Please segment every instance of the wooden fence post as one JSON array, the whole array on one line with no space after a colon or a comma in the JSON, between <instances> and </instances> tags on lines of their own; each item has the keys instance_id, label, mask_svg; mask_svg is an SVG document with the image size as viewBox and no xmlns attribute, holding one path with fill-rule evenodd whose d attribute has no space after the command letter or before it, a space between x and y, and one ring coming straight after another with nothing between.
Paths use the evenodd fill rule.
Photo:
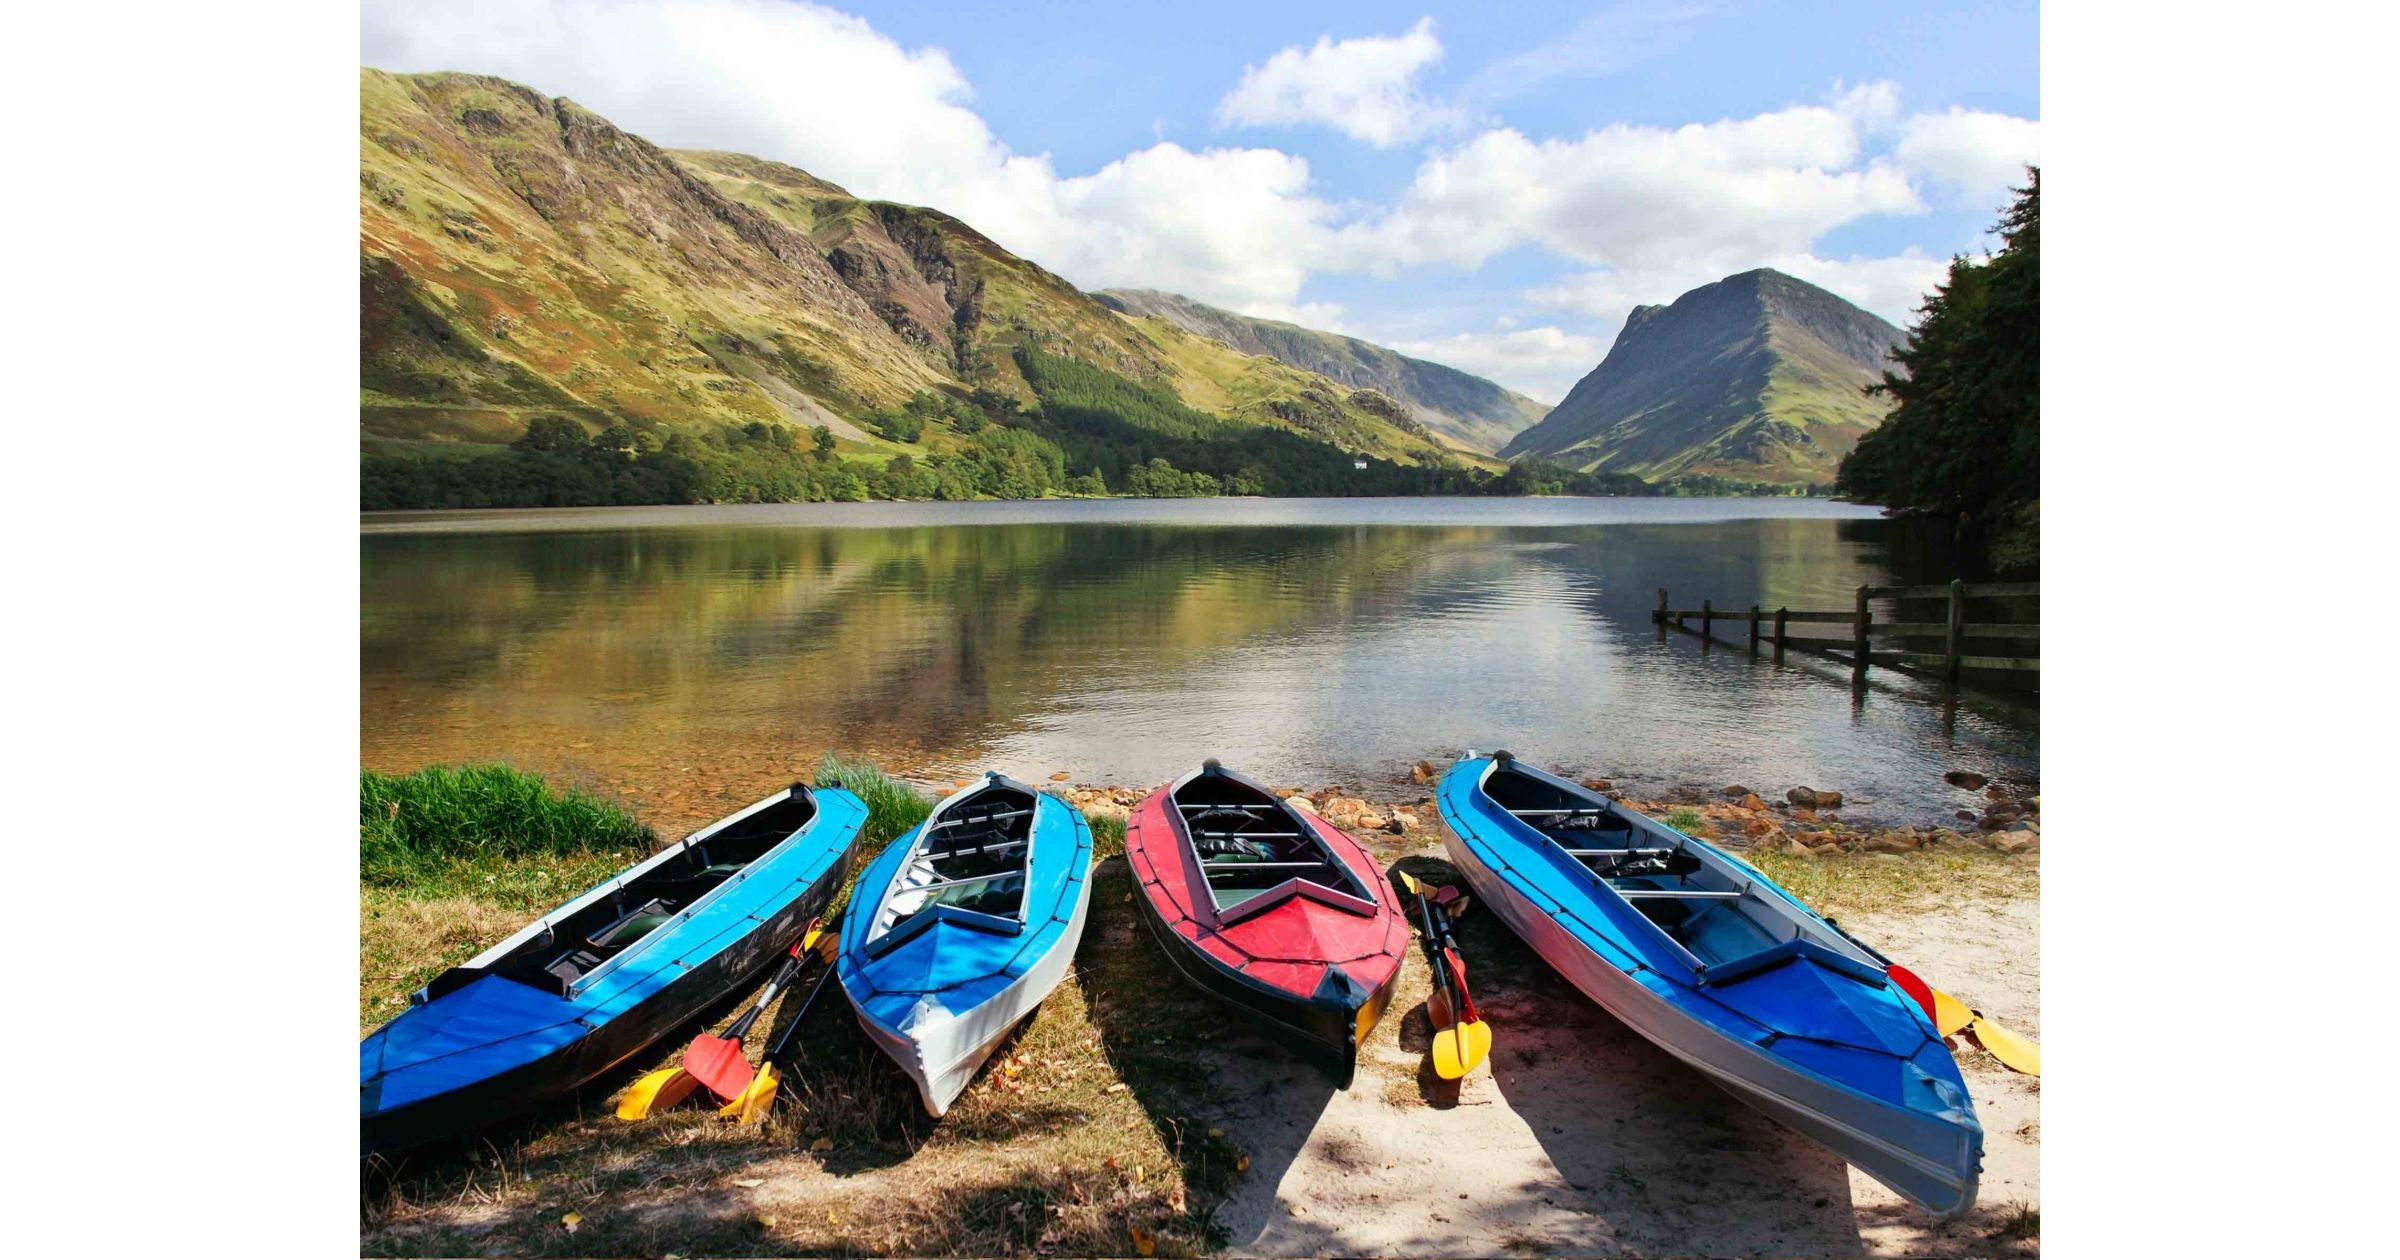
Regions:
<instances>
[{"instance_id":1,"label":"wooden fence post","mask_svg":"<svg viewBox=\"0 0 2400 1260\"><path fill-rule=\"evenodd\" d=\"M1853 625L1854 635L1854 655L1853 666L1855 675L1863 676L1870 662L1869 628L1871 615L1869 604L1871 587L1863 585L1857 588Z\"/></svg>"},{"instance_id":2,"label":"wooden fence post","mask_svg":"<svg viewBox=\"0 0 2400 1260\"><path fill-rule=\"evenodd\" d=\"M1750 607L1748 618L1748 645L1750 653L1755 656L1758 650L1761 634L1760 626L1762 610L1760 605L1754 604Z\"/></svg>"},{"instance_id":3,"label":"wooden fence post","mask_svg":"<svg viewBox=\"0 0 2400 1260\"><path fill-rule=\"evenodd\" d=\"M1963 626L1963 581L1953 578L1949 589L1945 655L1945 677L1953 683L1959 679L1961 671L1961 645Z\"/></svg>"},{"instance_id":4,"label":"wooden fence post","mask_svg":"<svg viewBox=\"0 0 2400 1260\"><path fill-rule=\"evenodd\" d=\"M1713 620L1713 600L1704 599L1701 614L1701 637L1705 643L1711 636L1711 628Z\"/></svg>"},{"instance_id":5,"label":"wooden fence post","mask_svg":"<svg viewBox=\"0 0 2400 1260\"><path fill-rule=\"evenodd\" d=\"M1657 604L1653 616L1654 622L1665 623L1669 604L1669 595L1667 587L1657 588Z\"/></svg>"},{"instance_id":6,"label":"wooden fence post","mask_svg":"<svg viewBox=\"0 0 2400 1260\"><path fill-rule=\"evenodd\" d=\"M1779 664L1782 660L1785 644L1788 608L1779 606L1775 613L1773 634L1774 658Z\"/></svg>"}]
</instances>

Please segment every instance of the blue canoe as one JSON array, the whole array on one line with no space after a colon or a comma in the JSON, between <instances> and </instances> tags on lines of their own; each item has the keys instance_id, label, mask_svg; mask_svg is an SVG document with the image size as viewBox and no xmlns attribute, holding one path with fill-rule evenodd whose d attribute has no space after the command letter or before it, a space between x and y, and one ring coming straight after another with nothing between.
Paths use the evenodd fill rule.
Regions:
<instances>
[{"instance_id":1,"label":"blue canoe","mask_svg":"<svg viewBox=\"0 0 2400 1260\"><path fill-rule=\"evenodd\" d=\"M360 1106L362 1156L392 1153L459 1135L558 1097L623 1064L756 978L779 958L826 907L853 869L866 808L851 792L794 785L695 833L559 907L462 966L450 969L412 996L409 1009L361 1041Z\"/></svg>"},{"instance_id":2,"label":"blue canoe","mask_svg":"<svg viewBox=\"0 0 2400 1260\"><path fill-rule=\"evenodd\" d=\"M1450 858L1482 900L1563 976L1634 1030L1760 1110L1826 1146L1908 1199L1943 1218L1960 1215L1975 1203L1983 1134L1955 1061L1922 1009L1886 977L1884 962L1746 863L1594 793L1502 754L1458 761L1440 782L1439 804Z\"/></svg>"},{"instance_id":3,"label":"blue canoe","mask_svg":"<svg viewBox=\"0 0 2400 1260\"><path fill-rule=\"evenodd\" d=\"M1092 841L1084 816L1066 801L995 773L941 801L921 825L889 846L863 873L843 925L837 971L864 1032L913 1080L930 1115L941 1117L1003 1038L1058 985L1073 959L1088 916Z\"/></svg>"}]
</instances>

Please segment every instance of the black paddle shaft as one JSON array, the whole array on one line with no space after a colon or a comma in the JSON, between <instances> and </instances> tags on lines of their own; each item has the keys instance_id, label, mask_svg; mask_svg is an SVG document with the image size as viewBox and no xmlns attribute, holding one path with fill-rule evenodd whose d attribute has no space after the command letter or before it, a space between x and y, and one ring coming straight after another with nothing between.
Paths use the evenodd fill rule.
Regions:
<instances>
[{"instance_id":1,"label":"black paddle shaft","mask_svg":"<svg viewBox=\"0 0 2400 1260\"><path fill-rule=\"evenodd\" d=\"M772 1001L776 993L798 973L802 956L796 947L773 975L759 1001L740 1017L728 1031L727 1040L740 1041Z\"/></svg>"},{"instance_id":2,"label":"black paddle shaft","mask_svg":"<svg viewBox=\"0 0 2400 1260\"><path fill-rule=\"evenodd\" d=\"M782 1055L811 1007L818 994L837 969L833 962L825 962L822 971L795 1013L766 1055L767 1060L774 1060Z\"/></svg>"},{"instance_id":3,"label":"black paddle shaft","mask_svg":"<svg viewBox=\"0 0 2400 1260\"><path fill-rule=\"evenodd\" d=\"M1438 988L1449 1003L1455 1016L1459 1003L1458 995L1453 991L1456 986L1456 979L1448 973L1447 959L1443 955L1444 939L1436 927L1431 899L1423 893L1421 884L1416 897L1424 927L1424 949Z\"/></svg>"}]
</instances>

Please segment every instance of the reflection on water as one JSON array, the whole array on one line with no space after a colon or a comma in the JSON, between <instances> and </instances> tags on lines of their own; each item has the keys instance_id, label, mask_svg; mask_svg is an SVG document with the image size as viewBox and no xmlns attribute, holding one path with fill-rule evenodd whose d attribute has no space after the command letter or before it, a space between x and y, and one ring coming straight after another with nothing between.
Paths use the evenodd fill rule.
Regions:
<instances>
[{"instance_id":1,"label":"reflection on water","mask_svg":"<svg viewBox=\"0 0 2400 1260\"><path fill-rule=\"evenodd\" d=\"M1646 619L1659 585L1731 606L1847 607L1856 585L1952 576L1887 523L1841 505L1786 501L1283 501L1214 504L850 505L379 517L362 525L362 760L375 769L492 758L575 777L637 800L664 830L712 816L808 769L826 747L862 753L930 780L995 766L1035 780L1062 769L1081 781L1154 784L1212 754L1281 784L1396 783L1414 760L1491 747L1642 786L1740 781L1769 792L1796 782L1841 789L1870 811L1921 813L1949 805L1945 768L2024 778L2037 767L2037 725L2031 700L1969 696L1948 706L1934 687L1882 671L1861 699L1840 669L1796 656L1783 667L1659 632Z\"/></svg>"}]
</instances>

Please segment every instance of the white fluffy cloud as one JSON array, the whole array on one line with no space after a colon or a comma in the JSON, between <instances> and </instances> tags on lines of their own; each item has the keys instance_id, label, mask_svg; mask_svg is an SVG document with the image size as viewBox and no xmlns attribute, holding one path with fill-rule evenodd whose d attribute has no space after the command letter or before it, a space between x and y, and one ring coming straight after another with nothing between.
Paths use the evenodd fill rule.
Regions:
<instances>
[{"instance_id":1,"label":"white fluffy cloud","mask_svg":"<svg viewBox=\"0 0 2400 1260\"><path fill-rule=\"evenodd\" d=\"M1291 303L1318 255L1334 210L1311 195L1306 160L1271 149L1187 149L1163 142L1076 178L1061 177L1048 155L1014 153L969 106L971 86L941 49L907 49L860 19L811 4L764 0L366 0L362 7L362 62L395 71L457 69L494 74L565 95L661 145L735 149L791 163L871 197L935 206L962 217L1004 244L1085 285L1147 284L1233 305Z\"/></svg>"},{"instance_id":2,"label":"white fluffy cloud","mask_svg":"<svg viewBox=\"0 0 2400 1260\"><path fill-rule=\"evenodd\" d=\"M1445 364L1510 385L1545 404L1555 404L1579 378L1596 366L1606 351L1606 343L1597 337L1567 332L1553 326L1522 328L1508 327L1514 321L1503 321L1493 332L1461 333L1436 338L1392 341L1389 345L1405 354Z\"/></svg>"},{"instance_id":3,"label":"white fluffy cloud","mask_svg":"<svg viewBox=\"0 0 2400 1260\"><path fill-rule=\"evenodd\" d=\"M2025 166L2039 161L2040 121L1954 107L1942 113L1914 115L1904 124L1893 156L1908 168L1953 187L1962 202L1999 208L2007 199L2009 188L2023 184Z\"/></svg>"},{"instance_id":4,"label":"white fluffy cloud","mask_svg":"<svg viewBox=\"0 0 2400 1260\"><path fill-rule=\"evenodd\" d=\"M1221 126L1321 124L1382 149L1461 122L1458 111L1424 98L1416 87L1419 74L1443 55L1429 16L1401 35L1357 37L1338 41L1322 35L1311 48L1285 47L1261 65L1248 67L1236 87L1219 102L1216 113Z\"/></svg>"},{"instance_id":5,"label":"white fluffy cloud","mask_svg":"<svg viewBox=\"0 0 2400 1260\"><path fill-rule=\"evenodd\" d=\"M1803 252L1818 235L1867 215L1915 213L1924 207L1903 172L1880 159L1862 164L1857 116L1829 106L1801 106L1749 118L1671 128L1613 125L1573 139L1534 140L1512 129L1486 131L1457 148L1428 157L1398 206L1381 219L1350 231L1349 243L1361 260L1385 266L1434 261L1472 268L1501 252L1528 243L1580 263L1653 270L1691 262Z\"/></svg>"}]
</instances>

